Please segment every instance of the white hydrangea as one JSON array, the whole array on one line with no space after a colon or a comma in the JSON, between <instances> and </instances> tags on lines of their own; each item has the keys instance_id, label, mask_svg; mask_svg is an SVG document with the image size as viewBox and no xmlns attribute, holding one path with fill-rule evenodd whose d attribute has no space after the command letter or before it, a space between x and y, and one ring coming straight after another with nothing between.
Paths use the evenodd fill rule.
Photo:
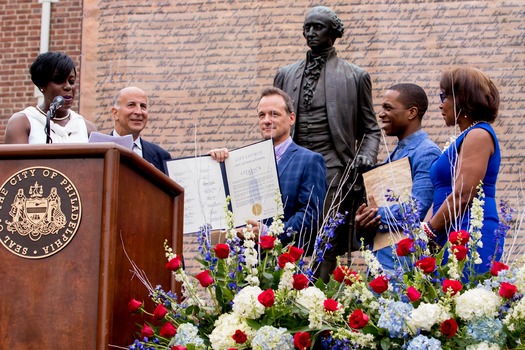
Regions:
<instances>
[{"instance_id":1,"label":"white hydrangea","mask_svg":"<svg viewBox=\"0 0 525 350\"><path fill-rule=\"evenodd\" d=\"M234 341L232 337L238 329L247 334L247 339L246 344L249 344L255 335L255 330L248 326L244 319L234 314L222 314L214 323L215 328L214 328L209 337L210 342L213 350L220 350L238 347L238 344Z\"/></svg>"},{"instance_id":2,"label":"white hydrangea","mask_svg":"<svg viewBox=\"0 0 525 350\"><path fill-rule=\"evenodd\" d=\"M273 350L277 349L282 350L294 350L294 345L293 336L287 332L286 328L277 328L270 326L262 326L256 333L251 345L253 350Z\"/></svg>"},{"instance_id":3,"label":"white hydrangea","mask_svg":"<svg viewBox=\"0 0 525 350\"><path fill-rule=\"evenodd\" d=\"M500 350L500 346L496 344L492 343L482 342L481 343L469 345L466 348L466 350Z\"/></svg>"},{"instance_id":4,"label":"white hydrangea","mask_svg":"<svg viewBox=\"0 0 525 350\"><path fill-rule=\"evenodd\" d=\"M311 286L299 291L297 295L297 302L309 310L317 309L323 307L323 302L326 297L322 291L316 287Z\"/></svg>"},{"instance_id":5,"label":"white hydrangea","mask_svg":"<svg viewBox=\"0 0 525 350\"><path fill-rule=\"evenodd\" d=\"M202 338L198 334L198 329L195 325L188 323L181 323L177 329L177 333L170 344L170 345L180 345L185 346L192 344L196 350L205 350L206 347Z\"/></svg>"},{"instance_id":6,"label":"white hydrangea","mask_svg":"<svg viewBox=\"0 0 525 350\"><path fill-rule=\"evenodd\" d=\"M436 324L442 322L450 317L444 308L439 304L435 304L421 303L417 309L413 309L408 320L408 325L411 330L414 334L419 330L430 331L431 327Z\"/></svg>"},{"instance_id":7,"label":"white hydrangea","mask_svg":"<svg viewBox=\"0 0 525 350\"><path fill-rule=\"evenodd\" d=\"M257 286L248 286L240 290L233 300L233 305L232 309L234 314L242 318L249 319L255 319L259 318L263 313L264 315L265 308L258 300L258 295L263 291Z\"/></svg>"},{"instance_id":8,"label":"white hydrangea","mask_svg":"<svg viewBox=\"0 0 525 350\"><path fill-rule=\"evenodd\" d=\"M480 317L496 317L500 303L500 297L492 291L481 287L480 287L466 291L455 299L456 309L456 314L461 318L468 321Z\"/></svg>"}]
</instances>

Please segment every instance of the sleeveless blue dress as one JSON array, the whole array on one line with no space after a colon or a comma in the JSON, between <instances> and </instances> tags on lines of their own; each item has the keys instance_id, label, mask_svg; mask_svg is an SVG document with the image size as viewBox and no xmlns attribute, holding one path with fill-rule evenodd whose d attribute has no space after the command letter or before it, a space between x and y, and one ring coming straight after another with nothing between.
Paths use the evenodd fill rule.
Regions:
<instances>
[{"instance_id":1,"label":"sleeveless blue dress","mask_svg":"<svg viewBox=\"0 0 525 350\"><path fill-rule=\"evenodd\" d=\"M497 228L499 223L498 211L495 197L496 191L496 182L501 160L499 144L495 132L489 123L483 122L475 125L459 136L443 153L434 163L430 169L430 175L434 188L433 213L434 215L452 191L452 181L454 177L454 170L459 149L467 133L476 128L481 128L490 133L494 142L494 153L489 159L486 173L483 182L483 189L485 194L483 210L484 210L484 217L481 240L483 244L482 248L476 248L483 262L474 266L477 273L483 273L489 270L490 259L494 255L496 248L496 244L503 249L504 237L500 237L496 243L494 232ZM450 231L462 229L468 231L470 219L470 207L464 216L455 220ZM443 233L436 238L436 242L442 246L448 241L448 234ZM502 253L496 254L496 260L500 259Z\"/></svg>"}]
</instances>

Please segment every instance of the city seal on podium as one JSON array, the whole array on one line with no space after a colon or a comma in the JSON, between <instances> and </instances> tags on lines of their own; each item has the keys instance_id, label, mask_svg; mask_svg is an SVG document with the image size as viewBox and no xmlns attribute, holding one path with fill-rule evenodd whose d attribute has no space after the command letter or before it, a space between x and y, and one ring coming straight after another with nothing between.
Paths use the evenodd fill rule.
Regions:
<instances>
[{"instance_id":1,"label":"city seal on podium","mask_svg":"<svg viewBox=\"0 0 525 350\"><path fill-rule=\"evenodd\" d=\"M54 169L47 167L31 167L22 170L9 177L0 188L0 241L4 247L14 254L23 258L34 259L44 258L57 253L66 247L72 240L79 227L82 213L80 196L76 187L65 175Z\"/></svg>"}]
</instances>

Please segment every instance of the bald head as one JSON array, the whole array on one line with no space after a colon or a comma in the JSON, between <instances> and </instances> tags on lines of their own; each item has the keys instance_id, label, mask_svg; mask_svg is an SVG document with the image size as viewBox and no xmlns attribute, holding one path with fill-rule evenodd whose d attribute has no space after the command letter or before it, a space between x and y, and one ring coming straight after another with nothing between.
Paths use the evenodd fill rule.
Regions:
<instances>
[{"instance_id":1,"label":"bald head","mask_svg":"<svg viewBox=\"0 0 525 350\"><path fill-rule=\"evenodd\" d=\"M114 100L114 103L112 109L112 113L115 124L115 131L121 136L132 134L134 139L138 138L141 132L146 126L148 119L148 99L145 92L141 89L137 87L126 87L119 91Z\"/></svg>"},{"instance_id":2,"label":"bald head","mask_svg":"<svg viewBox=\"0 0 525 350\"><path fill-rule=\"evenodd\" d=\"M134 86L129 86L131 87L126 87L120 90L115 97L113 101L113 107L119 108L119 102L122 96L126 96L128 94L134 94L132 93L139 94L143 94L146 98L146 103L147 101L147 97L145 93L142 89L139 88Z\"/></svg>"}]
</instances>

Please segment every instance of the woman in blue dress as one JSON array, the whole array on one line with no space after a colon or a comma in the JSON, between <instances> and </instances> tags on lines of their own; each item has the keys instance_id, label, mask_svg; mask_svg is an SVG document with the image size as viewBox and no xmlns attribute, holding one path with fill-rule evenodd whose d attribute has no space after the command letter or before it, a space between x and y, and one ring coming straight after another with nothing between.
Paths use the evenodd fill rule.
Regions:
<instances>
[{"instance_id":1,"label":"woman in blue dress","mask_svg":"<svg viewBox=\"0 0 525 350\"><path fill-rule=\"evenodd\" d=\"M475 265L476 273L488 272L492 259L499 260L504 242L503 237L495 237L495 231L499 223L498 212L495 197L497 176L500 168L500 150L496 134L490 124L496 119L500 101L499 93L494 82L478 69L465 67L445 71L442 75L440 83L441 111L447 126L457 126L461 132L458 136L431 167L430 174L434 187L433 216L423 227L428 236L441 247L448 241L448 233L462 229L469 232L471 204L477 193L477 186L481 183L485 195L483 208L484 212L481 242L483 247L477 247L482 263Z\"/></svg>"}]
</instances>

